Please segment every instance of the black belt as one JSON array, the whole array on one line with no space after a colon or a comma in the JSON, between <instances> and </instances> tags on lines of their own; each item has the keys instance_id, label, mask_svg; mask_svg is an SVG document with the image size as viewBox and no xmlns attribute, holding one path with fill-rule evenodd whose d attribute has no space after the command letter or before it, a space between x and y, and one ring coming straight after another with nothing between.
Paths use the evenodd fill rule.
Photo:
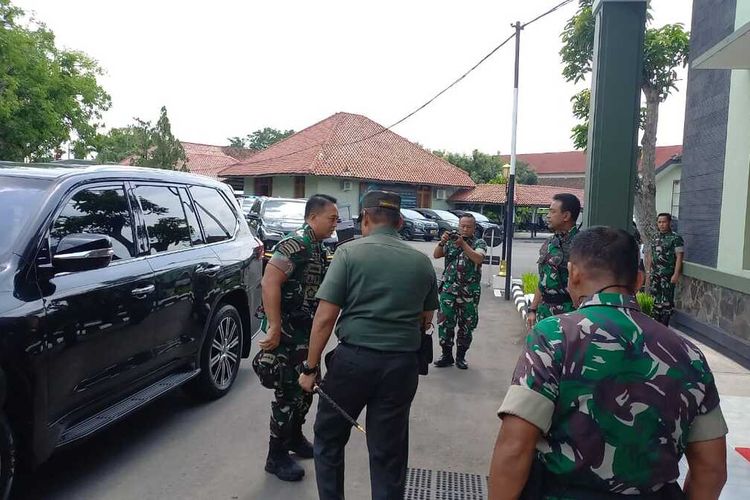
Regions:
<instances>
[{"instance_id":1,"label":"black belt","mask_svg":"<svg viewBox=\"0 0 750 500\"><path fill-rule=\"evenodd\" d=\"M561 305L572 301L568 293L562 294L546 294L542 293L542 302L546 304L553 305Z\"/></svg>"},{"instance_id":2,"label":"black belt","mask_svg":"<svg viewBox=\"0 0 750 500\"><path fill-rule=\"evenodd\" d=\"M342 340L339 344L339 346L344 347L350 349L362 350L368 353L376 354L381 355L393 355L416 354L419 350L407 351L381 350L372 348L350 343Z\"/></svg>"}]
</instances>

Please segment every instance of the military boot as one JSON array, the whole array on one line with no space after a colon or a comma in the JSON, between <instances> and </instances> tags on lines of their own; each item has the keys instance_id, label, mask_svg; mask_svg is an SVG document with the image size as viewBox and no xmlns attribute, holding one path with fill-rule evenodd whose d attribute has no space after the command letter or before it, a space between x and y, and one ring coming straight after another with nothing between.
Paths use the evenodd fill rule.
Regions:
<instances>
[{"instance_id":1,"label":"military boot","mask_svg":"<svg viewBox=\"0 0 750 500\"><path fill-rule=\"evenodd\" d=\"M308 459L313 458L313 446L305 436L302 431L302 425L300 424L294 426L290 437L286 443L286 449L297 455L298 457Z\"/></svg>"},{"instance_id":2,"label":"military boot","mask_svg":"<svg viewBox=\"0 0 750 500\"><path fill-rule=\"evenodd\" d=\"M302 479L305 474L304 469L293 460L289 455L280 438L270 437L269 450L265 468L267 472L274 474L280 479L284 481L298 481Z\"/></svg>"},{"instance_id":3,"label":"military boot","mask_svg":"<svg viewBox=\"0 0 750 500\"><path fill-rule=\"evenodd\" d=\"M441 358L437 360L434 364L435 367L446 367L450 366L454 364L454 359L452 351L452 346L446 345L442 346L442 354Z\"/></svg>"},{"instance_id":4,"label":"military boot","mask_svg":"<svg viewBox=\"0 0 750 500\"><path fill-rule=\"evenodd\" d=\"M468 368L468 364L465 358L467 350L467 348L458 347L457 351L455 363L457 368L464 370Z\"/></svg>"}]
</instances>

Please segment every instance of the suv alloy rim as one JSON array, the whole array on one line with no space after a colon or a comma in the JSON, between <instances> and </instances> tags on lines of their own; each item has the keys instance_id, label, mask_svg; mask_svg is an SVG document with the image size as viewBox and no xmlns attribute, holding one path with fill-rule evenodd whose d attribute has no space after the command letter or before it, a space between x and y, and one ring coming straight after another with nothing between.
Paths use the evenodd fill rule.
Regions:
<instances>
[{"instance_id":1,"label":"suv alloy rim","mask_svg":"<svg viewBox=\"0 0 750 500\"><path fill-rule=\"evenodd\" d=\"M240 328L234 318L230 317L225 317L221 321L216 329L210 352L210 373L213 381L219 389L226 389L231 383L234 372L239 361L240 338L239 336Z\"/></svg>"}]
</instances>

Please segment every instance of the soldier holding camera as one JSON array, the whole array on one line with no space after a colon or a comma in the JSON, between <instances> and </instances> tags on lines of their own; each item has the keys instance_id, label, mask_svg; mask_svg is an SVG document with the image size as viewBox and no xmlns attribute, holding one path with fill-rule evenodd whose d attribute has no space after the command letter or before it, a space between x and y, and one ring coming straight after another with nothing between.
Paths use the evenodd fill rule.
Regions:
<instances>
[{"instance_id":1,"label":"soldier holding camera","mask_svg":"<svg viewBox=\"0 0 750 500\"><path fill-rule=\"evenodd\" d=\"M478 323L478 309L481 291L481 274L482 264L487 251L487 245L482 239L475 237L476 221L472 215L466 214L459 219L459 231L444 232L433 254L434 258L445 258L445 265L440 292L440 309L438 325L440 343L442 350L442 357L434 363L436 367L446 367L455 364L460 369L467 369L466 354L472 342L472 335ZM453 352L455 328L458 327L456 356L454 361Z\"/></svg>"}]
</instances>

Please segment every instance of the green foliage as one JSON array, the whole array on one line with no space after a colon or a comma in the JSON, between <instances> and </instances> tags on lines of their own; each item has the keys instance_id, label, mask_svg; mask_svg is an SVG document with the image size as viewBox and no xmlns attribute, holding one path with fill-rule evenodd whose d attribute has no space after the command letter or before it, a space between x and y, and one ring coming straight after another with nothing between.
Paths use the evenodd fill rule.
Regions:
<instances>
[{"instance_id":1,"label":"green foliage","mask_svg":"<svg viewBox=\"0 0 750 500\"><path fill-rule=\"evenodd\" d=\"M522 285L524 294L534 294L538 288L539 284L539 276L535 273L524 273L521 278L522 280Z\"/></svg>"},{"instance_id":2,"label":"green foliage","mask_svg":"<svg viewBox=\"0 0 750 500\"><path fill-rule=\"evenodd\" d=\"M288 130L284 131L268 127L257 130L244 137L235 136L228 139L230 147L243 148L258 151L265 149L274 144L294 134L295 130Z\"/></svg>"},{"instance_id":3,"label":"green foliage","mask_svg":"<svg viewBox=\"0 0 750 500\"><path fill-rule=\"evenodd\" d=\"M637 292L636 297L637 301L640 308L643 313L653 318L653 314L655 301L654 297L650 294L643 292Z\"/></svg>"},{"instance_id":4,"label":"green foliage","mask_svg":"<svg viewBox=\"0 0 750 500\"><path fill-rule=\"evenodd\" d=\"M187 158L182 144L176 139L172 133L166 107L161 107L160 116L155 126L150 121L134 118L134 124L124 127L111 129L107 134L99 135L93 143L92 150L97 153L97 161L103 163L118 163L125 159L130 158L130 164L139 166L187 171Z\"/></svg>"},{"instance_id":5,"label":"green foliage","mask_svg":"<svg viewBox=\"0 0 750 500\"><path fill-rule=\"evenodd\" d=\"M475 183L480 184L490 183L495 184L505 184L506 180L503 176L502 166L507 163L503 157L498 155L491 155L475 150L469 155L436 150L431 153L444 159L455 166L467 172ZM516 181L521 184L526 184L533 185L538 183L538 178L535 172L528 164L517 160L516 169Z\"/></svg>"},{"instance_id":6,"label":"green foliage","mask_svg":"<svg viewBox=\"0 0 750 500\"><path fill-rule=\"evenodd\" d=\"M75 137L75 146L87 144L95 138L102 112L110 107L111 99L96 80L104 73L96 61L81 52L57 49L54 34L41 22L26 19L24 11L12 5L11 0L0 0L0 159L21 161L45 159L60 155L61 145Z\"/></svg>"},{"instance_id":7,"label":"green foliage","mask_svg":"<svg viewBox=\"0 0 750 500\"><path fill-rule=\"evenodd\" d=\"M678 76L675 69L687 65L689 50L689 32L686 32L681 24L670 24L658 29L649 27L645 32L643 66L640 85L646 95L651 91L658 94L660 103L664 101L676 87ZM586 78L592 67L595 20L592 9L593 0L579 0L579 10L567 23L561 36L563 44L560 54L564 63L563 76L569 81L576 83ZM577 149L585 149L587 145L590 96L590 90L584 90L575 95L571 100L573 104L573 115L582 121L573 128L571 137ZM641 109L641 126L644 127L646 120L646 109Z\"/></svg>"}]
</instances>

